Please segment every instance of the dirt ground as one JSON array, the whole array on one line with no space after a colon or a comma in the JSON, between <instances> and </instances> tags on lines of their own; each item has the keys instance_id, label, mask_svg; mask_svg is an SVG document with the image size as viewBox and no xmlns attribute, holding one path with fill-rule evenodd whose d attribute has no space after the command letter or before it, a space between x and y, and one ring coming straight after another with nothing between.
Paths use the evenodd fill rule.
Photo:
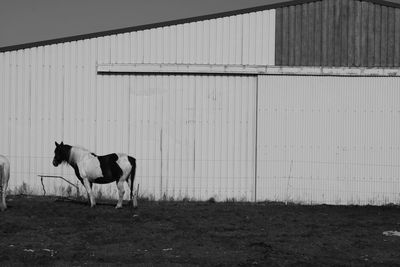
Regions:
<instances>
[{"instance_id":1,"label":"dirt ground","mask_svg":"<svg viewBox=\"0 0 400 267\"><path fill-rule=\"evenodd\" d=\"M86 202L79 202L50 197L8 196L9 209L0 214L0 266L11 265L20 265L83 266L90 265L171 266L321 266L343 265L366 266L400 266L400 237L383 235L383 231L400 230L400 208L395 206L378 207L334 206L319 205L314 206L285 205L277 203L257 203L164 202L140 201L138 210L134 211L126 203L122 210L114 210L114 203L103 203L91 209Z\"/></svg>"}]
</instances>

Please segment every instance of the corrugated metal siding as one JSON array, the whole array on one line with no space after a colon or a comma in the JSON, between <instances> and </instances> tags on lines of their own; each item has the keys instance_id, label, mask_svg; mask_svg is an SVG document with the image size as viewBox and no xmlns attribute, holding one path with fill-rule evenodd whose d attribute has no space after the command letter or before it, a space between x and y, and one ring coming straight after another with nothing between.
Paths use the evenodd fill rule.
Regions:
<instances>
[{"instance_id":1,"label":"corrugated metal siding","mask_svg":"<svg viewBox=\"0 0 400 267\"><path fill-rule=\"evenodd\" d=\"M400 174L400 129L399 125L400 117L400 79L395 77L388 78L368 77L315 77L293 76L259 76L258 117L258 145L257 194L258 200L294 201L304 203L357 204L376 204L399 203L400 182L398 178Z\"/></svg>"},{"instance_id":2,"label":"corrugated metal siding","mask_svg":"<svg viewBox=\"0 0 400 267\"><path fill-rule=\"evenodd\" d=\"M250 200L256 199L291 200L310 203L375 204L398 202L399 149L398 132L399 111L398 78L377 78L260 76L257 96L257 78L253 76L181 75L98 75L95 68L98 63L161 63L272 65L275 61L275 10L271 10L228 17L65 43L0 53L0 117L3 130L0 134L0 152L10 158L12 166L10 186L16 193L25 182L29 193L43 194L38 174L61 175L77 184L72 168L65 166L54 168L51 164L55 141L81 145L99 154L114 152L126 152L138 159L137 181L140 185L141 194L158 198L235 199ZM334 35L325 35L324 28L334 28L335 17L328 17L329 24L316 25L307 36L315 42L320 39L333 49L317 50L313 57L314 62L333 62L336 51ZM284 39L293 44L313 45L300 34L306 12L297 7L289 7L288 12L295 12L295 19L289 16L288 24L297 27L293 38L288 34ZM348 51L354 51L354 64L361 65L361 53L366 63L368 35L358 35L354 32L354 39L363 46L348 46ZM44 179L47 194L66 194L67 185L62 181ZM288 61L296 63L309 58L307 50L291 49L277 46L277 50L288 50ZM95 186L97 193L116 198L115 184ZM363 19L361 9L356 9L355 24L360 25ZM389 52L374 38L375 47L381 46L380 59ZM362 24L364 33L370 25ZM322 14L316 21L328 18ZM400 54L394 46L395 55Z\"/></svg>"},{"instance_id":3,"label":"corrugated metal siding","mask_svg":"<svg viewBox=\"0 0 400 267\"><path fill-rule=\"evenodd\" d=\"M256 77L174 75L170 76L151 76L131 76L130 107L130 150L138 159L138 182L143 193L158 198L172 198L176 199L191 198L206 200L211 197L221 200L231 198L251 200L254 194L255 138L255 99Z\"/></svg>"},{"instance_id":4,"label":"corrugated metal siding","mask_svg":"<svg viewBox=\"0 0 400 267\"><path fill-rule=\"evenodd\" d=\"M53 174L55 169L51 166L52 149L51 145L56 139L60 139L62 130L60 126L61 118L60 92L62 92L62 86L56 86L60 76L56 70L56 64L50 61L50 49L46 54L43 48L33 48L28 50L11 52L1 54L0 60L2 78L1 87L2 114L1 119L2 123L1 140L1 153L10 158L11 167L11 174L10 187L17 191L22 190L23 183L27 184L28 192L23 193L42 193L40 181L35 176L42 173ZM46 181L46 186L59 193L59 188L51 181Z\"/></svg>"},{"instance_id":5,"label":"corrugated metal siding","mask_svg":"<svg viewBox=\"0 0 400 267\"><path fill-rule=\"evenodd\" d=\"M55 141L81 145L99 154L118 151L130 153L139 160L144 159L143 166L138 171L139 181L142 185L141 191L159 197L164 194L174 197L195 197L204 198L208 196L246 198L254 194L245 181L252 172L250 153L252 139L238 148L246 152L239 162L224 158L233 155L225 142L232 139L221 137L221 130L230 137L230 132L234 132L233 125L239 129L247 124L227 124L220 128L206 123L204 135L197 137L197 122L187 125L183 115L188 107L175 103L173 107L166 104L166 95L154 99L142 96L141 103L132 91L134 78L124 75L96 75L96 63L188 63L211 64L260 64L271 65L274 61L274 47L275 9L252 13L121 34L0 53L1 122L3 131L0 136L0 152L10 158L12 167L10 187L14 192L26 182L29 193L43 194L42 186L37 175L62 175L77 184L73 170L66 165L55 169L51 164ZM235 105L242 105L239 110L247 111L254 96L254 81L249 78L238 78L204 77L168 78L169 86L152 84L161 81L159 77L143 78L144 88L169 88L178 99L191 98L198 94L213 90L219 94L219 101L223 95L230 98L227 87L233 84L236 91L233 102L227 101L227 108L234 110ZM160 116L165 113L154 113L150 106L158 107L161 98L165 107L176 108L177 117L175 124L170 125ZM43 179L47 194L65 194L67 184L59 180ZM201 143L217 132L223 146L213 154L207 150L215 145ZM223 189L232 164L241 170L234 175L235 181L228 190ZM116 190L114 184L94 188L104 195L116 197ZM214 121L222 122L228 110L223 109L207 114ZM187 157L186 161L200 158L196 172L191 172L182 159ZM183 139L174 145L170 132L177 126L178 138ZM151 121L155 124L145 124L141 127L131 126L135 119L142 121ZM210 178L203 185L199 177L209 177L217 177L218 185ZM189 102L198 107L211 104L204 101L200 103ZM149 140L137 147L140 143L136 136ZM163 158L158 154L163 139ZM204 83L202 91L194 83ZM252 119L251 113L244 113L245 118ZM179 92L173 87L174 82L181 88ZM179 151L170 152L168 144ZM243 104L238 102L242 97L248 101ZM245 96L241 86L249 91ZM191 110L195 112L206 112L202 109ZM177 175L179 182L173 180L173 175ZM181 146L186 142L190 142L190 146ZM208 157L218 160L215 164ZM186 91L183 86L189 86L190 90ZM158 124L163 125L161 133ZM160 175L167 177L160 181ZM246 128L241 129L248 135ZM248 122L252 128L254 122Z\"/></svg>"},{"instance_id":6,"label":"corrugated metal siding","mask_svg":"<svg viewBox=\"0 0 400 267\"><path fill-rule=\"evenodd\" d=\"M158 28L122 34L101 37L101 49L105 55L99 58L99 63L161 63L196 64L239 64L248 65L252 64L263 65L273 65L275 61L275 10L267 10L245 14L214 19Z\"/></svg>"},{"instance_id":7,"label":"corrugated metal siding","mask_svg":"<svg viewBox=\"0 0 400 267\"><path fill-rule=\"evenodd\" d=\"M48 174L52 175L58 172L52 165L52 155L54 148L54 141L60 140L62 133L62 107L61 102L63 96L62 75L59 71L61 64L56 63L56 56L54 47L43 48L42 46L37 48L33 48L28 51L20 51L21 57L27 52L29 63L24 65L25 68L30 68L30 76L28 80L29 84L26 87L26 94L20 96L18 100L27 101L28 105L24 106L18 105L17 110L27 110L29 117L29 121L26 133L30 136L26 139L27 144L24 153L28 156L23 159L19 157L14 161L25 161L30 165L29 174L29 181L26 174L18 178L22 179L18 183L24 182L36 193L43 192L41 186L40 181L36 175L43 174ZM45 183L47 190L56 193L60 193L61 189L56 181L48 179ZM23 135L21 132L17 132L12 137L16 142L20 142ZM14 171L20 170L15 166Z\"/></svg>"},{"instance_id":8,"label":"corrugated metal siding","mask_svg":"<svg viewBox=\"0 0 400 267\"><path fill-rule=\"evenodd\" d=\"M0 100L0 107L1 129L2 128L0 141L1 149L3 155L10 155L10 107L8 106L10 90L5 90L5 88L9 88L9 83L11 79L10 77L10 71L9 62L10 52L6 53L0 53L0 87L2 94Z\"/></svg>"},{"instance_id":9,"label":"corrugated metal siding","mask_svg":"<svg viewBox=\"0 0 400 267\"><path fill-rule=\"evenodd\" d=\"M276 11L276 47L275 64L286 66L340 66L387 67L400 66L400 9L372 3L366 1L344 0L324 0L279 8Z\"/></svg>"}]
</instances>

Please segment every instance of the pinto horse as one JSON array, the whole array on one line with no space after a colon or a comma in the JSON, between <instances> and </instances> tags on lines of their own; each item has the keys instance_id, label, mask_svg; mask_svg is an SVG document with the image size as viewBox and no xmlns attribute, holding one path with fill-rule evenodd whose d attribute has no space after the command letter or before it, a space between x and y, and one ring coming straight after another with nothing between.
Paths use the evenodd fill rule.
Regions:
<instances>
[{"instance_id":1,"label":"pinto horse","mask_svg":"<svg viewBox=\"0 0 400 267\"><path fill-rule=\"evenodd\" d=\"M0 195L1 199L0 206L0 210L3 211L7 208L6 201L6 192L8 184L10 173L10 164L8 160L5 156L0 155Z\"/></svg>"},{"instance_id":2,"label":"pinto horse","mask_svg":"<svg viewBox=\"0 0 400 267\"><path fill-rule=\"evenodd\" d=\"M102 156L98 156L84 148L68 145L62 142L59 144L55 142L56 147L54 153L53 165L56 167L62 163L68 163L74 170L77 177L87 190L90 200L91 207L95 207L95 199L91 188L93 183L103 184L110 183L115 181L119 192L119 199L116 208L122 208L123 197L125 192L124 187L124 182L128 183L130 187L130 199L135 209L137 206L137 195L133 196L133 185L136 168L136 159L123 153L114 153Z\"/></svg>"}]
</instances>

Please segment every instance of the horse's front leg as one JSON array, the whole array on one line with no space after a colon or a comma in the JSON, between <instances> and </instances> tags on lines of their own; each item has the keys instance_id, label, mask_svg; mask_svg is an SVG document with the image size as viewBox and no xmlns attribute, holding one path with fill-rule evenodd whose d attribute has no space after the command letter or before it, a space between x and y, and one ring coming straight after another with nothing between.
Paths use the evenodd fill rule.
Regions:
<instances>
[{"instance_id":1,"label":"horse's front leg","mask_svg":"<svg viewBox=\"0 0 400 267\"><path fill-rule=\"evenodd\" d=\"M2 184L0 190L0 194L2 195L2 199L1 200L2 204L0 205L1 207L2 212L3 210L7 209L6 199L6 195L8 183L8 177L3 177L4 181L3 179Z\"/></svg>"},{"instance_id":2,"label":"horse's front leg","mask_svg":"<svg viewBox=\"0 0 400 267\"><path fill-rule=\"evenodd\" d=\"M93 195L93 192L91 188L91 184L88 180L87 178L83 178L83 183L87 191L89 196L90 202L91 207L94 207L96 204L95 199Z\"/></svg>"},{"instance_id":3,"label":"horse's front leg","mask_svg":"<svg viewBox=\"0 0 400 267\"><path fill-rule=\"evenodd\" d=\"M118 208L122 208L123 198L125 192L124 187L124 182L120 180L121 181L117 181L117 186L119 194L119 197L118 202L115 208L120 209Z\"/></svg>"},{"instance_id":4,"label":"horse's front leg","mask_svg":"<svg viewBox=\"0 0 400 267\"><path fill-rule=\"evenodd\" d=\"M6 202L6 195L8 180L9 178L4 170L4 166L2 165L0 165L0 211L4 211L7 207Z\"/></svg>"}]
</instances>

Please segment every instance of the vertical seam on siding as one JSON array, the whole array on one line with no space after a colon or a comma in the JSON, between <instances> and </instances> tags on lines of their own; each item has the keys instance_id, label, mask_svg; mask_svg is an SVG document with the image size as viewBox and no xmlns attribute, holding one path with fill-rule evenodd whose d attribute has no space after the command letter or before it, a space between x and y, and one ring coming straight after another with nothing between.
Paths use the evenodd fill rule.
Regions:
<instances>
[{"instance_id":1,"label":"vertical seam on siding","mask_svg":"<svg viewBox=\"0 0 400 267\"><path fill-rule=\"evenodd\" d=\"M258 100L259 80L259 75L256 76L256 80L255 97L255 142L255 160L254 167L255 165L254 176L254 202L257 202L257 166L258 168L257 160L258 148L257 150L258 142Z\"/></svg>"}]
</instances>

